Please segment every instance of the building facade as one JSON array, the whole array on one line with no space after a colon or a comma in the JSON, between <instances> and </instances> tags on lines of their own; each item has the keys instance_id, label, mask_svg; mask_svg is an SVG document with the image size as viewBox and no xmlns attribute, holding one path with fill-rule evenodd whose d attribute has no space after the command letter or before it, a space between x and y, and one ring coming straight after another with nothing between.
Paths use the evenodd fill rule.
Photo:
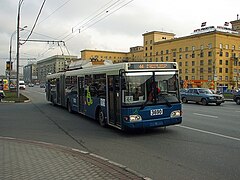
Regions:
<instances>
[{"instance_id":1,"label":"building facade","mask_svg":"<svg viewBox=\"0 0 240 180\"><path fill-rule=\"evenodd\" d=\"M37 63L37 73L38 79L40 83L45 83L46 79L46 76L49 74L57 73L65 70L66 68L67 70L68 65L73 62L79 60L77 57L78 56L62 55L56 55L39 61Z\"/></svg>"},{"instance_id":2,"label":"building facade","mask_svg":"<svg viewBox=\"0 0 240 180\"><path fill-rule=\"evenodd\" d=\"M221 26L213 27L215 26L204 27L195 30L191 35L179 38L175 38L175 34L172 33L155 31L149 32L143 34L143 46L138 46L130 48L130 51L125 53L118 52L91 50L85 50L81 51L82 59L88 59L95 58L99 60L106 59L112 60L113 63L133 61L160 62L167 62L171 61L178 62L180 72L181 86L184 87L205 87L214 89L221 86L224 86L228 88L240 88L240 19L235 21L231 21L232 29L225 26Z\"/></svg>"},{"instance_id":3,"label":"building facade","mask_svg":"<svg viewBox=\"0 0 240 180\"><path fill-rule=\"evenodd\" d=\"M36 83L38 81L37 74L37 64L29 64L23 67L23 80L27 83Z\"/></svg>"}]
</instances>

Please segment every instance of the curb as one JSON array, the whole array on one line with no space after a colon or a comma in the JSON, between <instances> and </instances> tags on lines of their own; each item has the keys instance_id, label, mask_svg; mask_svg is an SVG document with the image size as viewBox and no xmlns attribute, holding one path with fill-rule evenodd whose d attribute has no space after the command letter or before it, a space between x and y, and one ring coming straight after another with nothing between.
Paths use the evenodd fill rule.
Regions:
<instances>
[{"instance_id":1,"label":"curb","mask_svg":"<svg viewBox=\"0 0 240 180\"><path fill-rule=\"evenodd\" d=\"M66 147L66 146L49 143L45 142L29 140L19 139L18 138L6 137L0 136L0 140L5 140L14 141L22 143L31 144L40 146L53 149L56 149L67 152L71 154L77 154L83 156L85 156L85 158L88 158L95 162L99 162L104 165L107 163L111 165L115 166L121 169L127 173L135 175L144 180L151 180L151 178L145 176L125 166L118 163L112 161L108 159L90 152L84 151L74 148Z\"/></svg>"}]
</instances>

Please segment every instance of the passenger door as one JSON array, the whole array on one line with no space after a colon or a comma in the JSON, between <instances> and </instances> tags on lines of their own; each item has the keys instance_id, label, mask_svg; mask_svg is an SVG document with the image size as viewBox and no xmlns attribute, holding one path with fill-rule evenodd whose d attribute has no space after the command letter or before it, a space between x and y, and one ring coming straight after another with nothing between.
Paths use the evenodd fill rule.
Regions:
<instances>
[{"instance_id":1,"label":"passenger door","mask_svg":"<svg viewBox=\"0 0 240 180\"><path fill-rule=\"evenodd\" d=\"M84 86L84 77L78 77L78 109L79 107L78 111L81 113L82 113L86 112L84 110L85 99Z\"/></svg>"},{"instance_id":2,"label":"passenger door","mask_svg":"<svg viewBox=\"0 0 240 180\"><path fill-rule=\"evenodd\" d=\"M119 76L108 76L108 111L109 123L113 125L115 125L119 127L121 126L120 118L120 108L121 104L120 97L120 89Z\"/></svg>"}]
</instances>

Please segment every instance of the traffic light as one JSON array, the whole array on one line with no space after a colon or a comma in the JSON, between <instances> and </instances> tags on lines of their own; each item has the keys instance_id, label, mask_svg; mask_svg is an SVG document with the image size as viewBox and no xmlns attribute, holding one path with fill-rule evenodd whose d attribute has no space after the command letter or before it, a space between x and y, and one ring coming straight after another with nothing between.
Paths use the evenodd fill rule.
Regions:
<instances>
[{"instance_id":1,"label":"traffic light","mask_svg":"<svg viewBox=\"0 0 240 180\"><path fill-rule=\"evenodd\" d=\"M8 61L6 62L6 70L7 70L9 71L12 70L12 62L10 63L10 61ZM11 64L11 65L10 65Z\"/></svg>"}]
</instances>

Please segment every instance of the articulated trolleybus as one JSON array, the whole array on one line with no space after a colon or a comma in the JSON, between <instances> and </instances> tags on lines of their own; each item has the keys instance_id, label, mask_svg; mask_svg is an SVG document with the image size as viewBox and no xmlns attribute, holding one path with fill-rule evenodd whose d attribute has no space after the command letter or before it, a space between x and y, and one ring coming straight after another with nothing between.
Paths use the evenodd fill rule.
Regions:
<instances>
[{"instance_id":1,"label":"articulated trolleybus","mask_svg":"<svg viewBox=\"0 0 240 180\"><path fill-rule=\"evenodd\" d=\"M129 62L127 63L123 63L107 65L102 65L89 67L52 74L47 76L46 96L47 100L53 103L67 108L69 112L77 112L99 121L101 126L112 126L122 130L130 128L143 128L164 127L181 123L182 121L182 108L180 100L178 70L177 62Z\"/></svg>"}]
</instances>

